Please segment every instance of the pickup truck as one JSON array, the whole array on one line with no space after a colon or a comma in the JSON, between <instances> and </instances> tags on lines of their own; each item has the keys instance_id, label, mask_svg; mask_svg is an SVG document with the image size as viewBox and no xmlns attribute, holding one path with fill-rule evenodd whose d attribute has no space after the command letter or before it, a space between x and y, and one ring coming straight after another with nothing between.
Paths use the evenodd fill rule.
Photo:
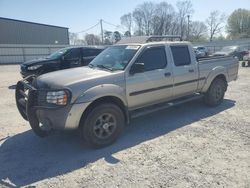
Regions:
<instances>
[{"instance_id":1,"label":"pickup truck","mask_svg":"<svg viewBox=\"0 0 250 188\"><path fill-rule=\"evenodd\" d=\"M146 114L203 97L205 104L212 106L216 106L222 103L229 82L237 79L239 65L238 60L232 57L222 57L206 58L201 61L197 62L195 54L192 46L189 42L175 41L166 41L160 37L152 36L150 37L133 37L125 39L106 49L101 53L86 67L76 68L49 73L36 77L30 76L18 82L16 88L16 102L18 110L24 119L28 120L31 127L36 134L41 137L45 137L55 130L70 130L79 129L84 140L91 145L95 147L104 147L114 142L122 132L125 125L129 123L131 118L135 118Z\"/></svg>"}]
</instances>

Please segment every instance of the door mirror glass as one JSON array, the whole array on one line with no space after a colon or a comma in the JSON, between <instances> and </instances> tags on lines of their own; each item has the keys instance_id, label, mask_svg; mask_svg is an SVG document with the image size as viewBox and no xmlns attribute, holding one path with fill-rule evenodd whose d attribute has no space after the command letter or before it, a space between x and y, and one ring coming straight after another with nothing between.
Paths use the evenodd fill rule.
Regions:
<instances>
[{"instance_id":1,"label":"door mirror glass","mask_svg":"<svg viewBox=\"0 0 250 188\"><path fill-rule=\"evenodd\" d=\"M144 63L134 63L131 68L130 70L130 74L132 74L132 75L136 73L140 73L144 72Z\"/></svg>"}]
</instances>

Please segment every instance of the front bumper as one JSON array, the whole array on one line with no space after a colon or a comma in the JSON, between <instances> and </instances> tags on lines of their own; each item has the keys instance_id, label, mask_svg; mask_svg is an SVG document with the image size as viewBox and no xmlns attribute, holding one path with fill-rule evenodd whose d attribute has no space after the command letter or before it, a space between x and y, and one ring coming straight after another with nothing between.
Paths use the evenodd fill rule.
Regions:
<instances>
[{"instance_id":1,"label":"front bumper","mask_svg":"<svg viewBox=\"0 0 250 188\"><path fill-rule=\"evenodd\" d=\"M23 118L28 121L31 127L36 134L41 137L46 136L49 132L41 130L40 126L42 125L46 127L46 130L62 130L77 129L79 125L82 114L89 104L90 103L73 104L69 104L65 106L59 107L61 106L53 106L45 105L44 101L41 102L40 95L45 93L44 90L40 90L34 87L32 83L36 80L34 76L30 76L18 82L16 88L16 104L19 111Z\"/></svg>"}]
</instances>

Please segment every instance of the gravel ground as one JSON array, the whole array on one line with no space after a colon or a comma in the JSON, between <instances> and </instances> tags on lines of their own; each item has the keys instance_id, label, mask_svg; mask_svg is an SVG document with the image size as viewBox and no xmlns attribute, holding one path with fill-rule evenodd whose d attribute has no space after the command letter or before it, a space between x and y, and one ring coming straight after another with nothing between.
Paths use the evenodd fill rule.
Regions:
<instances>
[{"instance_id":1,"label":"gravel ground","mask_svg":"<svg viewBox=\"0 0 250 188\"><path fill-rule=\"evenodd\" d=\"M215 108L208 108L200 101L196 101L136 119L125 129L124 133L116 143L104 149L94 150L87 147L80 139L76 132L70 132L58 133L52 136L42 139L34 135L27 122L22 119L15 106L13 85L20 79L18 66L0 66L0 187L132 187L241 187L250 188L250 182L250 68L241 68L239 72L239 79L229 85L223 104Z\"/></svg>"}]
</instances>

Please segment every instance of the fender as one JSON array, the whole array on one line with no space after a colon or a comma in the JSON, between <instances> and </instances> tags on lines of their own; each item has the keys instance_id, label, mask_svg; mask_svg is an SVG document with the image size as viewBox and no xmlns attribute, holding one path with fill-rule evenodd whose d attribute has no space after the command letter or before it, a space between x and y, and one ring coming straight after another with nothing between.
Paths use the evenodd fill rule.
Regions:
<instances>
[{"instance_id":1,"label":"fender","mask_svg":"<svg viewBox=\"0 0 250 188\"><path fill-rule=\"evenodd\" d=\"M122 87L117 85L111 84L104 84L96 86L90 88L83 93L76 99L74 103L82 103L91 102L102 97L111 96L119 98L123 103L126 107L127 106L126 93L125 89Z\"/></svg>"},{"instance_id":2,"label":"fender","mask_svg":"<svg viewBox=\"0 0 250 188\"><path fill-rule=\"evenodd\" d=\"M209 88L213 80L219 75L224 75L226 79L227 83L228 81L228 73L226 68L222 66L218 66L214 68L209 72L209 73L205 82L202 88L202 92L206 92Z\"/></svg>"}]
</instances>

